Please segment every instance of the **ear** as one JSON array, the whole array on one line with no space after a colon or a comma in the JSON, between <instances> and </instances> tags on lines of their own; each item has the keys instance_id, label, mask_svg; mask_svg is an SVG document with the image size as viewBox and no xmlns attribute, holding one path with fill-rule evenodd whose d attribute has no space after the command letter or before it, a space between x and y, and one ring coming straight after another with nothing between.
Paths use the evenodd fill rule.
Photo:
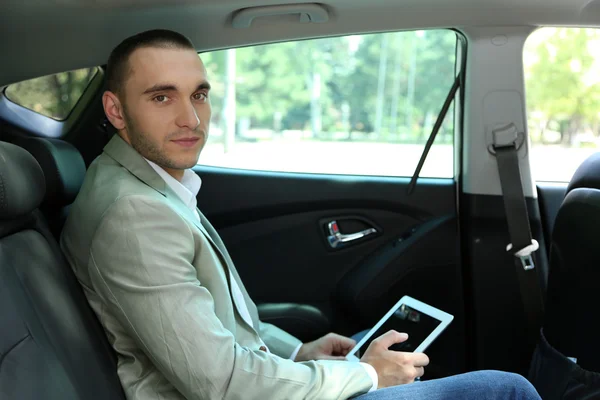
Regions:
<instances>
[{"instance_id":1,"label":"ear","mask_svg":"<svg viewBox=\"0 0 600 400\"><path fill-rule=\"evenodd\" d=\"M122 106L117 96L113 93L109 91L105 91L102 98L103 106L106 115L111 124L118 130L120 131L124 129L126 124L125 121Z\"/></svg>"}]
</instances>

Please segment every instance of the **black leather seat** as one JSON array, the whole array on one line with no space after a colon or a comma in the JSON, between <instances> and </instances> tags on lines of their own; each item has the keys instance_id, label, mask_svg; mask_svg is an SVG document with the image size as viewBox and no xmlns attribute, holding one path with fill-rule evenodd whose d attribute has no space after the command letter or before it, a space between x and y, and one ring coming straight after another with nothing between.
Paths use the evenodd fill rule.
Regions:
<instances>
[{"instance_id":1,"label":"black leather seat","mask_svg":"<svg viewBox=\"0 0 600 400\"><path fill-rule=\"evenodd\" d=\"M570 183L565 197L557 215L552 236L546 307L546 315L543 328L545 337L551 345L565 356L576 358L578 366L591 371L600 371L600 326L593 321L597 318L600 305L600 237L600 152L589 158L579 167Z\"/></svg>"},{"instance_id":2,"label":"black leather seat","mask_svg":"<svg viewBox=\"0 0 600 400\"><path fill-rule=\"evenodd\" d=\"M58 240L67 217L70 206L74 201L81 187L85 176L86 168L84 161L79 151L72 145L65 141L57 139L33 138L21 138L14 142L16 144L30 152L41 166L45 176L46 188L46 194L40 208L47 220L51 231Z\"/></svg>"},{"instance_id":3,"label":"black leather seat","mask_svg":"<svg viewBox=\"0 0 600 400\"><path fill-rule=\"evenodd\" d=\"M70 269L63 259L61 252L38 208L44 198L45 180L42 170L30 153L14 145L0 142L0 399L14 400L45 399L103 399L125 399L116 371L116 359L103 331Z\"/></svg>"}]
</instances>

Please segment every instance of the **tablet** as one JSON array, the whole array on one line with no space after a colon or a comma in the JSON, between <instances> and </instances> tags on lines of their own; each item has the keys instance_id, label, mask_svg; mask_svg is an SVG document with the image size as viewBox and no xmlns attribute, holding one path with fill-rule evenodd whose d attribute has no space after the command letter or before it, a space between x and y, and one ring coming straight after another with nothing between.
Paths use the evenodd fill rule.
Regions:
<instances>
[{"instance_id":1,"label":"tablet","mask_svg":"<svg viewBox=\"0 0 600 400\"><path fill-rule=\"evenodd\" d=\"M372 341L382 335L391 330L395 330L402 333L407 333L409 337L406 341L401 343L392 345L389 350L408 352L423 352L440 334L450 323L454 317L447 313L413 298L408 296L403 296L381 319L356 345L348 354L346 358L351 361L358 361L367 349Z\"/></svg>"}]
</instances>

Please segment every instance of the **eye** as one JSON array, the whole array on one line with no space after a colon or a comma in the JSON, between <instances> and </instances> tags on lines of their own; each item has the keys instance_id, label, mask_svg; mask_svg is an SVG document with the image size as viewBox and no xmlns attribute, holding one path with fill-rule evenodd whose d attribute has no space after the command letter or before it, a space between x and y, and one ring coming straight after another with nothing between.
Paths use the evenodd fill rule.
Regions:
<instances>
[{"instance_id":1,"label":"eye","mask_svg":"<svg viewBox=\"0 0 600 400\"><path fill-rule=\"evenodd\" d=\"M164 95L158 95L153 98L154 101L160 103L165 103L168 99L168 97Z\"/></svg>"},{"instance_id":2,"label":"eye","mask_svg":"<svg viewBox=\"0 0 600 400\"><path fill-rule=\"evenodd\" d=\"M207 93L201 92L200 92L193 95L194 100L200 101L204 101L206 100L208 96Z\"/></svg>"}]
</instances>

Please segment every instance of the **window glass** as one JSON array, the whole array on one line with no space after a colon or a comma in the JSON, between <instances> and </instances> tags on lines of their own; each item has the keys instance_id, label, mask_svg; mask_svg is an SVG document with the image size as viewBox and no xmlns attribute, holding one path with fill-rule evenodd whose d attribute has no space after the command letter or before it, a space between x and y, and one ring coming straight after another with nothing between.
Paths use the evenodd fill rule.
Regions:
<instances>
[{"instance_id":1,"label":"window glass","mask_svg":"<svg viewBox=\"0 0 600 400\"><path fill-rule=\"evenodd\" d=\"M58 120L62 120L66 119L81 97L88 86L91 80L97 72L96 67L65 72L33 79L10 85L5 89L5 94L8 99L24 107L51 118Z\"/></svg>"},{"instance_id":2,"label":"window glass","mask_svg":"<svg viewBox=\"0 0 600 400\"><path fill-rule=\"evenodd\" d=\"M598 150L600 127L600 37L598 29L568 28L541 28L533 33L527 40L524 50L524 66L525 70L528 129L532 144L530 157L533 177L539 181L569 181L578 166L589 156Z\"/></svg>"},{"instance_id":3,"label":"window glass","mask_svg":"<svg viewBox=\"0 0 600 400\"><path fill-rule=\"evenodd\" d=\"M226 50L199 54L207 69L212 87L211 102L213 110L209 140L199 160L202 165L273 171L369 175L412 176L424 146L454 80L455 72L456 34L448 30L428 30L330 38L281 43ZM420 176L439 177L453 177L453 156L454 119L451 107Z\"/></svg>"}]
</instances>

